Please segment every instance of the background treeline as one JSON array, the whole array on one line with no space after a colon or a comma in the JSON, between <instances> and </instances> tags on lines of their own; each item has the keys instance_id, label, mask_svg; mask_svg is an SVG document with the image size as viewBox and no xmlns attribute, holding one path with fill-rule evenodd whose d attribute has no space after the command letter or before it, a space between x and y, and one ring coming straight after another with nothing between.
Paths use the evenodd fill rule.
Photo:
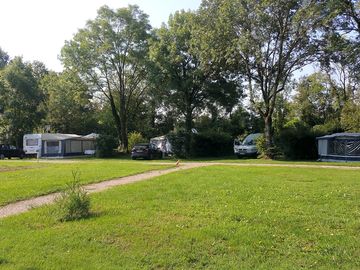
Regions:
<instances>
[{"instance_id":1,"label":"background treeline","mask_svg":"<svg viewBox=\"0 0 360 270\"><path fill-rule=\"evenodd\" d=\"M21 57L11 57L0 48L0 141L21 145L23 133L42 132L47 125L53 132L85 134L95 132L105 135L104 142L125 152L129 150L129 134L140 134L146 139L167 133L180 148L179 156L207 156L231 154L233 138L254 132L264 132L263 153L269 157L280 156L295 159L316 158L315 137L323 134L343 131L360 132L360 1L342 0L263 0L259 1L243 0L204 0L197 11L180 11L170 16L168 22L157 29L152 28L145 13L135 6L113 10L106 6L100 8L96 18L88 21L63 47L60 58L65 67L63 72L57 73L49 70L40 62L25 63ZM301 76L301 69L312 70L312 75Z\"/></svg>"}]
</instances>

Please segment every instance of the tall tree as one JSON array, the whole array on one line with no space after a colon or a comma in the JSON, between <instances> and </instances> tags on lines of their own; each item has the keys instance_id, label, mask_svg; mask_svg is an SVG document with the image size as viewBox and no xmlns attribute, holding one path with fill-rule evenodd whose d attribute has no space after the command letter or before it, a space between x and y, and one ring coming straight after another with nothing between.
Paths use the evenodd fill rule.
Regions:
<instances>
[{"instance_id":1,"label":"tall tree","mask_svg":"<svg viewBox=\"0 0 360 270\"><path fill-rule=\"evenodd\" d=\"M106 6L101 7L98 12L96 19L88 21L85 28L80 30L71 41L67 41L61 52L62 60L66 67L70 67L76 70L84 81L88 83L93 90L98 92L105 97L110 106L121 144L122 149L128 151L128 124L130 113L136 113L138 108L142 101L147 88L146 78L147 72L147 64L148 42L150 27L148 20L148 16L141 11L137 6L128 6L130 7L113 10Z\"/></svg>"},{"instance_id":2,"label":"tall tree","mask_svg":"<svg viewBox=\"0 0 360 270\"><path fill-rule=\"evenodd\" d=\"M16 56L0 73L0 101L0 107L2 108L0 111L0 136L5 140L18 145L22 145L22 138L25 133L31 133L40 123L42 116L39 107L43 99L43 96L38 86L38 82L33 75L33 71L30 63L24 63L22 59Z\"/></svg>"},{"instance_id":3,"label":"tall tree","mask_svg":"<svg viewBox=\"0 0 360 270\"><path fill-rule=\"evenodd\" d=\"M265 128L266 146L271 147L272 141L273 115L278 94L283 91L293 72L309 63L312 59L316 50L316 29L322 21L321 9L315 0L304 1L298 0L262 0L258 1L246 0L203 0L201 7L201 14L204 19L203 24L205 28L202 35L203 52L202 59L211 66L218 65L244 78L246 82L245 84L249 92L250 101L253 107L263 118Z\"/></svg>"},{"instance_id":4,"label":"tall tree","mask_svg":"<svg viewBox=\"0 0 360 270\"><path fill-rule=\"evenodd\" d=\"M310 127L317 125L323 125L331 121L335 121L339 123L340 119L340 104L342 99L341 92L338 93L337 89L332 86L326 74L322 73L314 73L309 76L302 78L299 83L296 90L296 95L294 99L294 108L297 114L296 116L304 123Z\"/></svg>"},{"instance_id":5,"label":"tall tree","mask_svg":"<svg viewBox=\"0 0 360 270\"><path fill-rule=\"evenodd\" d=\"M236 91L236 86L230 86L231 83L222 77L212 78L209 73L204 70L200 58L199 45L196 34L197 23L197 17L195 13L191 12L180 11L170 16L168 25L164 25L156 31L157 39L151 46L151 56L159 71L156 77L161 79L163 83L161 94L167 108L177 111L183 118L185 123L186 136L185 143L185 151L189 155L190 147L191 131L193 127L193 121L195 116L206 106L211 95L214 100L220 100L219 96L226 95L231 98L230 90ZM228 86L229 91L220 91Z\"/></svg>"},{"instance_id":6,"label":"tall tree","mask_svg":"<svg viewBox=\"0 0 360 270\"><path fill-rule=\"evenodd\" d=\"M47 75L45 75L41 81L41 87L45 93L46 97L45 106L47 113L43 124L50 125L51 130L62 133L70 133L83 134L93 132L96 125L93 108L91 101L92 96L90 95L88 87L84 83L75 73L69 70L66 70L59 74L52 72Z\"/></svg>"}]
</instances>

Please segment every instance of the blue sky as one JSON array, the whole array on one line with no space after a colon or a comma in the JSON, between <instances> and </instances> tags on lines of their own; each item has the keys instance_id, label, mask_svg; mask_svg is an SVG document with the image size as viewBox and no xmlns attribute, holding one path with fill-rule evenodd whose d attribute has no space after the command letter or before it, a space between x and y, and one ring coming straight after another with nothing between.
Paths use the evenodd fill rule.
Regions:
<instances>
[{"instance_id":1,"label":"blue sky","mask_svg":"<svg viewBox=\"0 0 360 270\"><path fill-rule=\"evenodd\" d=\"M97 9L104 4L114 9L127 6L129 4L136 4L147 14L153 27L159 27L162 22L167 22L169 15L177 10L184 9L196 10L199 6L202 0L96 0L6 0L1 2L0 31L0 47L12 57L17 56L23 56L24 60L29 61L38 60L44 63L49 68L56 71L62 71L61 62L57 59L65 40L71 39L78 29L83 28L87 20L95 17Z\"/></svg>"}]
</instances>

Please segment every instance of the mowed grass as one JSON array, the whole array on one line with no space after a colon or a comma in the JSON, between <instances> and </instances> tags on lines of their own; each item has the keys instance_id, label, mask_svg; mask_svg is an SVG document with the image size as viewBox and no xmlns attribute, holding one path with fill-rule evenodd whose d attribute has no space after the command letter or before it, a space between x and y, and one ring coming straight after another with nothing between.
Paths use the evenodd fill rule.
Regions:
<instances>
[{"instance_id":1,"label":"mowed grass","mask_svg":"<svg viewBox=\"0 0 360 270\"><path fill-rule=\"evenodd\" d=\"M0 268L5 269L360 269L360 170L250 167L212 166L173 173L148 181L114 188L105 192L91 195L94 214L91 218L74 222L63 223L57 222L52 214L53 207L37 209L22 215L0 220Z\"/></svg>"},{"instance_id":2,"label":"mowed grass","mask_svg":"<svg viewBox=\"0 0 360 270\"><path fill-rule=\"evenodd\" d=\"M73 180L72 172L78 172L79 178L81 184L98 182L109 179L131 175L151 170L160 169L171 167L171 164L167 165L147 164L139 162L131 162L112 160L76 160L60 162L12 161L0 161L0 206L11 202L57 191L63 190L67 183Z\"/></svg>"}]
</instances>

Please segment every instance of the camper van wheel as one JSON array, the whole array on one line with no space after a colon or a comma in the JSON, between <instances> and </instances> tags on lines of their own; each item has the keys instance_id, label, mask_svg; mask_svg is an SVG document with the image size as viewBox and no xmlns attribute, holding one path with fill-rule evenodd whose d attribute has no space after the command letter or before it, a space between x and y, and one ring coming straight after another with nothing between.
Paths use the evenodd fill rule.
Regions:
<instances>
[{"instance_id":1,"label":"camper van wheel","mask_svg":"<svg viewBox=\"0 0 360 270\"><path fill-rule=\"evenodd\" d=\"M1 154L0 157L1 160L5 159L5 155L3 154Z\"/></svg>"}]
</instances>

